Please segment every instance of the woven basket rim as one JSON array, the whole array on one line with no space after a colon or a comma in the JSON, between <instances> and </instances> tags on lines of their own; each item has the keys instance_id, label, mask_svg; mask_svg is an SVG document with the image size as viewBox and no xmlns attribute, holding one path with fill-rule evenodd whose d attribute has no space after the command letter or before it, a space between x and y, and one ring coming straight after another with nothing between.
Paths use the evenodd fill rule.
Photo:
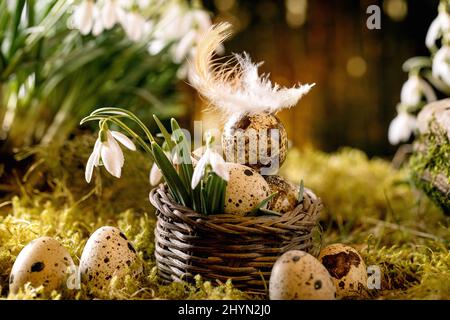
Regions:
<instances>
[{"instance_id":1,"label":"woven basket rim","mask_svg":"<svg viewBox=\"0 0 450 320\"><path fill-rule=\"evenodd\" d=\"M150 191L149 199L152 204L159 212L159 214L166 214L170 212L187 224L195 226L201 224L205 226L212 225L216 226L225 225L239 225L243 227L247 226L251 228L256 225L263 225L292 224L293 229L301 227L311 227L317 225L320 212L323 206L321 200L309 189L305 187L303 201L292 211L285 213L280 216L271 215L253 216L243 216L228 214L221 214L207 215L201 214L187 207L185 207L175 202L169 193L166 184L161 184ZM311 206L317 207L310 210ZM312 212L311 215L306 214Z\"/></svg>"}]
</instances>

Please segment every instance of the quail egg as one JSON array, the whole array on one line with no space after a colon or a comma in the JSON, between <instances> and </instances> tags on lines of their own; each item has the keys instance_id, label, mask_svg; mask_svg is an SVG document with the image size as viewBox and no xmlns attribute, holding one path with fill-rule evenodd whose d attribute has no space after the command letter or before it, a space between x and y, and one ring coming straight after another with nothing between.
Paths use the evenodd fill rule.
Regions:
<instances>
[{"instance_id":1,"label":"quail egg","mask_svg":"<svg viewBox=\"0 0 450 320\"><path fill-rule=\"evenodd\" d=\"M279 176L275 175L265 176L265 179L269 185L270 189L270 194L277 193L272 199L268 205L268 209L281 213L289 212L295 209L298 204L299 187Z\"/></svg>"},{"instance_id":2,"label":"quail egg","mask_svg":"<svg viewBox=\"0 0 450 320\"><path fill-rule=\"evenodd\" d=\"M341 244L333 244L322 249L319 255L319 259L331 275L332 279L335 284L337 291L337 295L340 297L346 297L359 296L364 294L368 279L366 266L360 254L352 247Z\"/></svg>"},{"instance_id":3,"label":"quail egg","mask_svg":"<svg viewBox=\"0 0 450 320\"><path fill-rule=\"evenodd\" d=\"M52 238L48 237L42 237L32 241L24 247L17 257L11 272L9 282L9 288L11 293L17 293L26 283L30 283L35 288L42 286L44 294L49 294L54 290L61 288L65 285L70 273L75 270L75 265L69 253L59 242Z\"/></svg>"},{"instance_id":4,"label":"quail egg","mask_svg":"<svg viewBox=\"0 0 450 320\"><path fill-rule=\"evenodd\" d=\"M288 140L286 130L279 118L272 114L268 113L259 113L252 115L244 115L231 117L224 127L222 138L222 147L226 156L227 161L244 164L251 167L259 172L264 168L274 173L282 164L285 161L288 149ZM278 136L272 136L272 130L277 130ZM278 140L273 141L272 137ZM269 172L269 171L263 173L265 174Z\"/></svg>"},{"instance_id":5,"label":"quail egg","mask_svg":"<svg viewBox=\"0 0 450 320\"><path fill-rule=\"evenodd\" d=\"M336 289L327 270L318 260L311 255L303 251L297 250L293 250L285 253L278 259L272 269L269 285L269 295L271 300L334 300L336 295Z\"/></svg>"},{"instance_id":6,"label":"quail egg","mask_svg":"<svg viewBox=\"0 0 450 320\"><path fill-rule=\"evenodd\" d=\"M268 184L262 176L254 170L249 167L240 164L228 163L227 166L229 170L229 180L226 187L225 204L225 213L240 215L245 215L249 213L258 205L270 195L270 189Z\"/></svg>"},{"instance_id":7,"label":"quail egg","mask_svg":"<svg viewBox=\"0 0 450 320\"><path fill-rule=\"evenodd\" d=\"M80 266L79 270L81 282L86 285L90 292L99 297L105 296L104 292L108 287L113 277L123 278L128 274L136 278L138 278L142 272L142 266L133 245L128 240L124 233L117 228L109 226L104 226L95 231L88 240L83 250L80 260Z\"/></svg>"}]
</instances>

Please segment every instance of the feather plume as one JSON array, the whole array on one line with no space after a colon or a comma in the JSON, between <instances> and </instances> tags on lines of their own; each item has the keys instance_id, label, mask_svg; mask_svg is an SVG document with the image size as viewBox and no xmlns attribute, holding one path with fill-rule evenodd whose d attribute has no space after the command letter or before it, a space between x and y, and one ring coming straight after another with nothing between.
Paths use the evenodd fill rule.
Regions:
<instances>
[{"instance_id":1,"label":"feather plume","mask_svg":"<svg viewBox=\"0 0 450 320\"><path fill-rule=\"evenodd\" d=\"M258 75L258 68L262 63L253 63L247 53L235 54L227 61L223 63L217 59L213 59L214 53L231 34L231 25L227 23L221 23L211 27L198 44L193 67L189 77L190 84L207 100L212 108L217 109L227 115L252 114L264 112L275 113L285 108L289 108L296 105L301 98L308 93L315 84L297 85L291 88L282 87L277 84L273 84L269 79L269 75Z\"/></svg>"}]
</instances>

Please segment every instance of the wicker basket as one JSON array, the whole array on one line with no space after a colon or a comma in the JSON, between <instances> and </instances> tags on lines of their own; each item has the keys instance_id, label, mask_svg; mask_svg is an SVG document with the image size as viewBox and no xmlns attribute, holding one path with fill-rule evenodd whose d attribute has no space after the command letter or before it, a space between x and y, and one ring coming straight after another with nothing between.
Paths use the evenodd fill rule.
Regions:
<instances>
[{"instance_id":1,"label":"wicker basket","mask_svg":"<svg viewBox=\"0 0 450 320\"><path fill-rule=\"evenodd\" d=\"M285 252L294 249L309 251L313 244L312 230L317 224L318 217L322 207L321 201L312 191L305 189L303 202L294 210L281 216L240 217L233 215L224 214L205 216L177 204L172 199L167 190L165 185L161 185L151 191L150 200L157 210L157 225L155 229L155 253L159 276L164 281L168 282L184 280L191 281L196 274L200 274L205 280L217 280L224 282L231 278L233 286L251 294L266 294L271 270L277 258Z\"/></svg>"}]
</instances>

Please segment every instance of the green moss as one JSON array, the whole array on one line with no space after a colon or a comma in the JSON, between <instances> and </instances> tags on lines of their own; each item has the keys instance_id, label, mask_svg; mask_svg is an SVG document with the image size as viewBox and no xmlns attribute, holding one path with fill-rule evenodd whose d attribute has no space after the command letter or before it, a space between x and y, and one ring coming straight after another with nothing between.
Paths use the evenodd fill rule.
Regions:
<instances>
[{"instance_id":1,"label":"green moss","mask_svg":"<svg viewBox=\"0 0 450 320\"><path fill-rule=\"evenodd\" d=\"M412 174L412 178L416 185L426 193L437 205L441 206L446 213L450 216L450 197L448 193L446 194L434 186L429 180L433 180L439 175L446 177L448 185L450 182L450 142L448 139L447 133L436 124L431 124L435 129L430 133L423 135L418 139L417 144L424 146L420 151L416 151L411 158L409 164ZM422 179L422 178L426 172L430 175L430 179Z\"/></svg>"},{"instance_id":2,"label":"green moss","mask_svg":"<svg viewBox=\"0 0 450 320\"><path fill-rule=\"evenodd\" d=\"M195 284L178 283L161 284L156 275L153 232L155 221L154 212L148 201L148 170L150 166L145 156L138 153L127 153L123 177L119 180L109 177L100 170L95 173L95 182L91 185L85 184L83 175L84 165L93 143L93 138L81 137L67 144L63 152L50 149L38 149L36 159L39 164L16 189L16 195L0 205L0 289L2 298L8 297L8 279L11 268L19 252L31 240L44 235L55 237L68 249L77 265L83 248L90 234L100 226L111 225L121 228L135 245L144 265L144 272L141 279L114 279L103 298L118 299L255 299L234 288L231 282L220 284L204 281L198 276ZM334 154L328 154L313 150L292 150L283 169L283 174L295 181L304 180L305 185L321 196L326 207L321 222L323 245L336 242L349 243L361 251L367 265L379 265L383 272L382 291L371 291L371 298L395 299L402 298L431 299L448 299L450 290L449 219L420 192L414 189L408 181L408 171L394 171L386 161L379 159L369 159L360 151L346 149ZM86 288L76 291L64 290L52 293L53 299L90 299ZM8 298L33 299L43 298L40 289L27 287L21 292Z\"/></svg>"}]
</instances>

